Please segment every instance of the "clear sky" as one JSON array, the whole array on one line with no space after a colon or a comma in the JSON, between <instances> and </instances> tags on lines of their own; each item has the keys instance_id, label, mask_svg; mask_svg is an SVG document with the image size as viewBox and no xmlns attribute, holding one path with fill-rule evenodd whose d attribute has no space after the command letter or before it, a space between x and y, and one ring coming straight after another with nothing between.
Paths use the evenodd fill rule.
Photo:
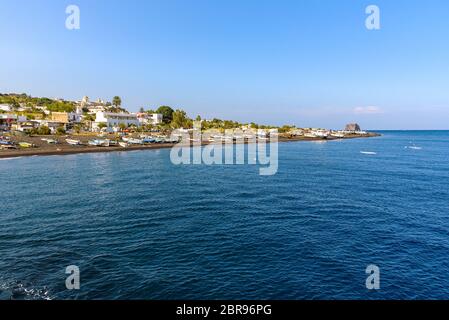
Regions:
<instances>
[{"instance_id":1,"label":"clear sky","mask_svg":"<svg viewBox=\"0 0 449 320\"><path fill-rule=\"evenodd\" d=\"M352 121L359 122L365 129L449 129L449 0L369 0L293 0L289 1L239 0L144 0L140 1L86 0L0 0L0 92L23 92L36 96L59 97L78 100L85 96L110 100L115 95L121 96L125 107L131 110L167 105L185 109L192 118L199 114L207 118L214 117L269 124L290 124L339 128ZM374 3L380 8L381 30L365 29L365 7ZM65 29L66 7L71 4L77 4L81 10L80 30Z\"/></svg>"}]
</instances>

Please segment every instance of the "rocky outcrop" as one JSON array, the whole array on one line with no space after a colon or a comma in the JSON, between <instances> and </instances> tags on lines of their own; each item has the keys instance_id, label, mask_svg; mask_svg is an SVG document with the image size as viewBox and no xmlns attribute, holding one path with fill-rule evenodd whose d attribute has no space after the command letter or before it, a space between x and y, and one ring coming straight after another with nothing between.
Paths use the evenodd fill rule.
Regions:
<instances>
[{"instance_id":1,"label":"rocky outcrop","mask_svg":"<svg viewBox=\"0 0 449 320\"><path fill-rule=\"evenodd\" d=\"M356 123L350 123L352 124L347 124L345 130L346 131L361 131L361 130L360 126Z\"/></svg>"}]
</instances>

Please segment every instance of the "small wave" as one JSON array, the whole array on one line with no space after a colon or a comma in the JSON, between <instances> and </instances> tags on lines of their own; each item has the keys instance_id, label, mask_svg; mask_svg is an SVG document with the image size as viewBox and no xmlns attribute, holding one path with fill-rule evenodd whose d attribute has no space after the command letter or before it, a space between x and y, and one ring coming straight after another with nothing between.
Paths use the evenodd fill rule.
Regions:
<instances>
[{"instance_id":1,"label":"small wave","mask_svg":"<svg viewBox=\"0 0 449 320\"><path fill-rule=\"evenodd\" d=\"M52 300L49 291L46 287L42 288L34 288L21 282L0 282L0 300Z\"/></svg>"},{"instance_id":2,"label":"small wave","mask_svg":"<svg viewBox=\"0 0 449 320\"><path fill-rule=\"evenodd\" d=\"M414 146L406 146L405 149L420 150L422 150L422 147Z\"/></svg>"}]
</instances>

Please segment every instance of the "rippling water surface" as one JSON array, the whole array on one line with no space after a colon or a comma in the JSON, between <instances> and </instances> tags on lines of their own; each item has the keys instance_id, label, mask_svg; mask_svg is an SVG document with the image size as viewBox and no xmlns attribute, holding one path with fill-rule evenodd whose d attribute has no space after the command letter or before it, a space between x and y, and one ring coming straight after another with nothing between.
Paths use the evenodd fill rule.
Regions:
<instances>
[{"instance_id":1,"label":"rippling water surface","mask_svg":"<svg viewBox=\"0 0 449 320\"><path fill-rule=\"evenodd\" d=\"M168 150L21 158L0 161L0 299L322 299L449 298L449 132L409 132L384 132L382 137L321 143L311 142L280 143L279 148L279 173L274 176L259 176L256 166L175 166L170 163ZM381 290L372 293L365 288L365 268L370 264L379 265L381 272ZM81 291L68 291L65 287L65 266L76 265L81 268ZM420 146L420 150L405 148L412 145ZM360 151L377 152L368 156Z\"/></svg>"}]
</instances>

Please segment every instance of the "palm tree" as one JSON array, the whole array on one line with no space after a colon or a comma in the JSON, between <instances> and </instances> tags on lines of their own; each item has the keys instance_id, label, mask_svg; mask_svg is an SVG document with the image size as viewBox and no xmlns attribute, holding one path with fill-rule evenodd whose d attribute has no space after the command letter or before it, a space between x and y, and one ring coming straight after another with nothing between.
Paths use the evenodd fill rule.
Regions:
<instances>
[{"instance_id":1,"label":"palm tree","mask_svg":"<svg viewBox=\"0 0 449 320\"><path fill-rule=\"evenodd\" d=\"M119 96L115 96L113 99L112 104L117 108L121 106L122 102L120 97Z\"/></svg>"}]
</instances>

